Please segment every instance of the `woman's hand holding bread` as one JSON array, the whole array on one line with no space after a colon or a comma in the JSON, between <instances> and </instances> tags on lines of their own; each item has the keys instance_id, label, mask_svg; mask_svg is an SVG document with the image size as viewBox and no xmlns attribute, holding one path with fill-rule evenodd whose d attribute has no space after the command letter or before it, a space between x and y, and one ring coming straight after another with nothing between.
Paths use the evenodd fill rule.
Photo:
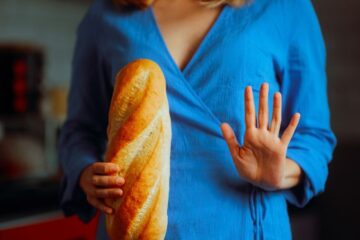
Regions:
<instances>
[{"instance_id":1,"label":"woman's hand holding bread","mask_svg":"<svg viewBox=\"0 0 360 240\"><path fill-rule=\"evenodd\" d=\"M115 211L104 202L104 198L118 198L123 195L123 191L121 188L125 182L125 178L115 175L119 170L118 164L107 162L95 162L84 169L80 175L79 184L82 189L85 193L88 201L91 205L107 214L111 214Z\"/></svg>"}]
</instances>

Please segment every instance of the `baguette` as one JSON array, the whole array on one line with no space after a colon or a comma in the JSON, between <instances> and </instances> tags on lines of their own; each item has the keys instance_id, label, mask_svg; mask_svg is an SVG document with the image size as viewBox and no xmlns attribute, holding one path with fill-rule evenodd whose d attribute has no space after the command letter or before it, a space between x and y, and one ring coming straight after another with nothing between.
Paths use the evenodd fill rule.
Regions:
<instances>
[{"instance_id":1,"label":"baguette","mask_svg":"<svg viewBox=\"0 0 360 240\"><path fill-rule=\"evenodd\" d=\"M120 70L116 76L114 89L109 110L107 131L108 139L108 144L105 154L105 161L116 163L119 167L118 175L125 178L122 197L115 199L105 199L106 203L114 209L114 214L105 216L107 234L113 240L132 239L157 240L164 239L168 223L167 215L169 188L170 167L171 125L168 102L166 94L166 81L160 68L155 62L145 59L138 59L128 64Z\"/></svg>"}]
</instances>

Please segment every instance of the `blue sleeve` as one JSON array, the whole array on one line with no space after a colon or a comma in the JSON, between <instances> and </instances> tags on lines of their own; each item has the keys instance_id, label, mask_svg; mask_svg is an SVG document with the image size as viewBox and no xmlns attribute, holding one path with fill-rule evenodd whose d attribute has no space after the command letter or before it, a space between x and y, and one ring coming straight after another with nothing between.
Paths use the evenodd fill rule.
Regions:
<instances>
[{"instance_id":1,"label":"blue sleeve","mask_svg":"<svg viewBox=\"0 0 360 240\"><path fill-rule=\"evenodd\" d=\"M330 116L327 95L326 58L325 46L320 27L316 14L310 0L286 1L292 4L292 9L288 10L293 13L293 20L289 26L291 34L288 51L286 65L282 74L281 81L281 90L283 97L283 112L282 131L286 127L295 111L302 115L299 124L287 150L287 157L295 161L300 167L304 173L304 177L300 184L291 189L284 190L285 196L288 202L298 207L304 207L309 201L313 197L324 191L325 186L328 174L328 165L332 158L333 151L336 144L336 138L330 127Z\"/></svg>"},{"instance_id":2,"label":"blue sleeve","mask_svg":"<svg viewBox=\"0 0 360 240\"><path fill-rule=\"evenodd\" d=\"M58 145L58 155L64 174L61 184L60 193L60 204L66 216L77 214L79 218L85 222L89 222L96 212L96 211L87 201L84 193L79 186L78 182L81 171L87 166L97 161L101 161L106 147L107 141L106 133L108 109L111 98L112 89L106 69L106 66L101 55L101 31L99 18L90 8L87 13L79 25L76 32L77 36L74 53L72 61L72 70L70 90L68 100L68 106L67 117L61 129Z\"/></svg>"}]
</instances>

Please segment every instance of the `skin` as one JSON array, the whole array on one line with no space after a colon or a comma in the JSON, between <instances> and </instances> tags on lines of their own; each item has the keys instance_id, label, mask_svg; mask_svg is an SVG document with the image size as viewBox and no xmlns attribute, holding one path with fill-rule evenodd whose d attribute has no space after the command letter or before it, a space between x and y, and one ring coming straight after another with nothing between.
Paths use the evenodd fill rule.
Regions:
<instances>
[{"instance_id":1,"label":"skin","mask_svg":"<svg viewBox=\"0 0 360 240\"><path fill-rule=\"evenodd\" d=\"M183 70L193 55L206 34L216 20L221 11L221 7L213 8L208 8L198 4L198 2L193 0L156 0L154 4L152 5L157 24L167 48L176 64L180 70Z\"/></svg>"},{"instance_id":2,"label":"skin","mask_svg":"<svg viewBox=\"0 0 360 240\"><path fill-rule=\"evenodd\" d=\"M114 176L119 170L117 165L113 163L103 162L96 162L86 167L82 172L80 176L79 184L82 189L86 195L88 201L91 205L107 214L112 214L113 210L110 206L106 205L103 198L118 198L122 196L123 192L121 188L125 182L125 178Z\"/></svg>"},{"instance_id":3,"label":"skin","mask_svg":"<svg viewBox=\"0 0 360 240\"><path fill-rule=\"evenodd\" d=\"M230 125L224 122L220 126L232 156L234 164L240 176L244 178L251 183L267 190L273 190L289 188L295 186L301 181L302 173L300 167L290 159L286 158L286 149L298 123L300 115L296 113L281 138L278 137L281 120L281 93L276 93L274 97L274 112L271 123L268 129L268 105L267 101L268 85L263 83L260 95L259 124L256 128L255 112L252 92L250 87L246 88L245 94L246 114L246 129L244 145L240 146ZM156 0L153 5L154 14L160 31L167 48L178 68L182 70L190 59L221 11L221 7L211 9L201 6L192 0ZM88 201L91 205L107 214L113 214L114 210L104 202L104 198L119 198L123 195L122 187L125 182L124 178L115 176L118 170L118 166L112 163L102 162L96 162L86 167L80 175L79 184L85 193Z\"/></svg>"},{"instance_id":4,"label":"skin","mask_svg":"<svg viewBox=\"0 0 360 240\"><path fill-rule=\"evenodd\" d=\"M243 146L240 146L232 129L228 123L222 123L221 128L222 132L232 156L234 164L240 176L241 176L249 182L266 190L270 191L290 188L296 186L301 181L302 175L302 170L294 161L286 157L286 150L298 124L300 119L300 114L295 112L290 122L280 138L279 135L281 120L281 92L274 93L273 109L273 113L270 125L269 123L268 104L268 90L269 86L267 83L263 83L260 91L258 117L256 122L256 116L252 89L249 85L245 90L244 98L245 102L245 116L246 128Z\"/></svg>"}]
</instances>

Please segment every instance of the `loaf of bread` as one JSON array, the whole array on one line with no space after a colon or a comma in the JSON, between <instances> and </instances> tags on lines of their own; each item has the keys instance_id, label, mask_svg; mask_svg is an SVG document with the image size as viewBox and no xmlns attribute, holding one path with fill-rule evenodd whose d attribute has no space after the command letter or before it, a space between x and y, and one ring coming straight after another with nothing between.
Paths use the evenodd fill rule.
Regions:
<instances>
[{"instance_id":1,"label":"loaf of bread","mask_svg":"<svg viewBox=\"0 0 360 240\"><path fill-rule=\"evenodd\" d=\"M157 240L165 238L168 220L167 216L170 170L171 125L168 102L166 92L166 84L164 76L160 68L155 62L145 59L139 59L128 64L120 70L116 76L112 98L110 106L107 132L108 138L108 145L105 154L105 161L116 163L120 169L118 175L125 178L122 197L115 199L105 199L106 203L110 205L116 212L111 215L106 215L106 226L109 237L113 240L132 239Z\"/></svg>"}]
</instances>

